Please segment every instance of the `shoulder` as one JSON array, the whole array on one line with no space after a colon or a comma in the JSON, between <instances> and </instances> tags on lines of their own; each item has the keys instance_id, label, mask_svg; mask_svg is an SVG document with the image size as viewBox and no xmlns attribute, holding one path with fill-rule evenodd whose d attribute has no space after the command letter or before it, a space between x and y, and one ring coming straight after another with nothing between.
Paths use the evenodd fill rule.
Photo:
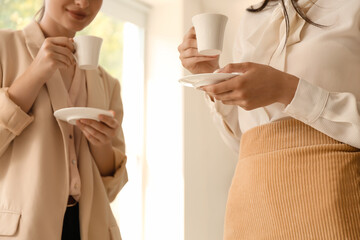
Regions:
<instances>
[{"instance_id":1,"label":"shoulder","mask_svg":"<svg viewBox=\"0 0 360 240\"><path fill-rule=\"evenodd\" d=\"M360 8L360 1L358 0L345 0L347 1L341 0L317 0L313 6L309 11L310 17L312 16L310 15L315 15L315 17L326 17L334 15L339 16L343 18L355 17L359 16Z\"/></svg>"},{"instance_id":2,"label":"shoulder","mask_svg":"<svg viewBox=\"0 0 360 240\"><path fill-rule=\"evenodd\" d=\"M270 2L265 8L260 11L256 12L252 12L248 10L252 9L256 9L258 8L263 4L261 3L255 4L248 7L245 11L242 17L240 24L241 27L248 31L251 31L251 29L256 29L259 24L263 24L264 22L268 22L272 15L276 7L280 3L274 2Z\"/></svg>"},{"instance_id":3,"label":"shoulder","mask_svg":"<svg viewBox=\"0 0 360 240\"><path fill-rule=\"evenodd\" d=\"M23 39L23 35L22 30L16 30L4 29L0 29L0 46L8 46L10 43L10 45L16 42L20 39Z\"/></svg>"},{"instance_id":4,"label":"shoulder","mask_svg":"<svg viewBox=\"0 0 360 240\"><path fill-rule=\"evenodd\" d=\"M317 0L316 4L309 11L308 17L317 23L327 26L326 30L335 30L341 33L341 32L346 31L359 32L360 26L360 0Z\"/></svg>"},{"instance_id":5,"label":"shoulder","mask_svg":"<svg viewBox=\"0 0 360 240\"><path fill-rule=\"evenodd\" d=\"M100 65L97 69L98 73L103 80L109 82L110 84L114 84L119 81L115 78L109 73L101 66Z\"/></svg>"},{"instance_id":6,"label":"shoulder","mask_svg":"<svg viewBox=\"0 0 360 240\"><path fill-rule=\"evenodd\" d=\"M25 41L24 36L22 30L14 30L4 29L0 29L0 56L3 56L8 53L12 54L19 49L19 46L24 45L25 45Z\"/></svg>"},{"instance_id":7,"label":"shoulder","mask_svg":"<svg viewBox=\"0 0 360 240\"><path fill-rule=\"evenodd\" d=\"M257 32L261 31L268 25L273 13L275 8L275 4L273 3L270 4L262 10L258 12L252 12L247 9L256 9L260 7L261 3L259 4L255 4L251 6L250 6L245 10L244 11L239 21L239 23L238 27L236 31L236 42L240 42L244 41L254 34L255 36Z\"/></svg>"},{"instance_id":8,"label":"shoulder","mask_svg":"<svg viewBox=\"0 0 360 240\"><path fill-rule=\"evenodd\" d=\"M17 30L5 29L0 29L0 37L3 38L8 37L12 37L14 36L19 32L21 31Z\"/></svg>"},{"instance_id":9,"label":"shoulder","mask_svg":"<svg viewBox=\"0 0 360 240\"><path fill-rule=\"evenodd\" d=\"M105 87L109 93L114 91L116 88L120 88L120 84L119 80L114 77L109 73L101 66L100 65L97 69L97 71L99 75L102 80Z\"/></svg>"}]
</instances>

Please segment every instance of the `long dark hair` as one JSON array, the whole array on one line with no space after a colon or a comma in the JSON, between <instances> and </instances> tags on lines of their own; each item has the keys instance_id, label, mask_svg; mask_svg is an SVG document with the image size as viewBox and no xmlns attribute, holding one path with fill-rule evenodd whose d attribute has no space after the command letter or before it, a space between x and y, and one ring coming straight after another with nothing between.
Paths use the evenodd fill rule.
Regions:
<instances>
[{"instance_id":1,"label":"long dark hair","mask_svg":"<svg viewBox=\"0 0 360 240\"><path fill-rule=\"evenodd\" d=\"M37 17L37 21L40 22L42 19L44 15L45 9L45 0L44 1L42 6L35 15L35 20Z\"/></svg>"},{"instance_id":2,"label":"long dark hair","mask_svg":"<svg viewBox=\"0 0 360 240\"><path fill-rule=\"evenodd\" d=\"M304 12L300 7L297 2L297 0L291 0L291 3L293 7L299 16L303 19L308 23L318 27L324 27L323 25L315 23L310 19L307 16ZM283 9L285 19L286 27L286 41L287 41L289 35L290 29L289 24L290 26L288 14L285 5L284 0L275 0L276 1L280 1ZM247 7L247 11L255 13L257 12L261 12L264 8L265 9L269 2L274 0L265 0L264 1L259 7L255 8L252 6L251 5L248 9ZM312 0L308 0L310 1ZM286 46L286 42L285 43Z\"/></svg>"}]
</instances>

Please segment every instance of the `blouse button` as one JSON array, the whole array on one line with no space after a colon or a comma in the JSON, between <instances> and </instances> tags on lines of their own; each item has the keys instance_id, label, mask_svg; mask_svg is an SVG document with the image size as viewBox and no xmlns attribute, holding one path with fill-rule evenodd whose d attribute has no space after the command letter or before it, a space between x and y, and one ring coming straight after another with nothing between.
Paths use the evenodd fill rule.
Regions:
<instances>
[{"instance_id":1,"label":"blouse button","mask_svg":"<svg viewBox=\"0 0 360 240\"><path fill-rule=\"evenodd\" d=\"M72 139L72 135L70 133L69 138Z\"/></svg>"}]
</instances>

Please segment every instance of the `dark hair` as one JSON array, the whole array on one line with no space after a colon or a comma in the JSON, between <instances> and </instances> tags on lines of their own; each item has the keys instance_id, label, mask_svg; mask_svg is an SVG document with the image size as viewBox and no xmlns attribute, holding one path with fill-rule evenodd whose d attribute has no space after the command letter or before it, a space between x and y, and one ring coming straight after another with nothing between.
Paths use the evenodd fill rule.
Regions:
<instances>
[{"instance_id":1,"label":"dark hair","mask_svg":"<svg viewBox=\"0 0 360 240\"><path fill-rule=\"evenodd\" d=\"M44 1L42 6L35 15L35 19L38 18L37 20L38 22L41 21L44 15L45 7L45 1Z\"/></svg>"},{"instance_id":2,"label":"dark hair","mask_svg":"<svg viewBox=\"0 0 360 240\"><path fill-rule=\"evenodd\" d=\"M304 12L300 7L297 2L297 0L291 0L291 3L298 15L308 23L318 27L324 27L323 25L315 23L310 19L307 16ZM284 12L285 21L286 25L286 40L287 41L289 34L290 30L289 23L289 19L287 11L285 5L284 0L274 0L276 1L280 1ZM273 0L264 0L264 2L257 8L253 8L255 7L251 6L248 8L247 7L247 11L255 13L258 12L262 11L268 4L268 3ZM286 44L286 42L285 41L285 46ZM313 2L310 0L309 0L309 1Z\"/></svg>"}]
</instances>

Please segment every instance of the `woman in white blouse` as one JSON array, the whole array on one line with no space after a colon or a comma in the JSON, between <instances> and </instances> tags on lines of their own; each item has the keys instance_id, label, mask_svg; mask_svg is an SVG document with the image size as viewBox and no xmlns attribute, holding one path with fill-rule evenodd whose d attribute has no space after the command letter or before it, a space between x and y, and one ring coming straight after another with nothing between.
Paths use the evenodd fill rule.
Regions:
<instances>
[{"instance_id":1,"label":"woman in white blouse","mask_svg":"<svg viewBox=\"0 0 360 240\"><path fill-rule=\"evenodd\" d=\"M193 73L218 72L240 72L244 74L223 82L201 88L207 93L207 100L224 139L235 151L239 152L239 160L229 192L225 221L224 239L360 239L360 58L360 0L267 0L256 6L250 7L242 19L234 49L234 62L219 69L218 56L202 56L197 53L196 34L193 28L185 35L183 43L178 48L183 66Z\"/></svg>"}]
</instances>

